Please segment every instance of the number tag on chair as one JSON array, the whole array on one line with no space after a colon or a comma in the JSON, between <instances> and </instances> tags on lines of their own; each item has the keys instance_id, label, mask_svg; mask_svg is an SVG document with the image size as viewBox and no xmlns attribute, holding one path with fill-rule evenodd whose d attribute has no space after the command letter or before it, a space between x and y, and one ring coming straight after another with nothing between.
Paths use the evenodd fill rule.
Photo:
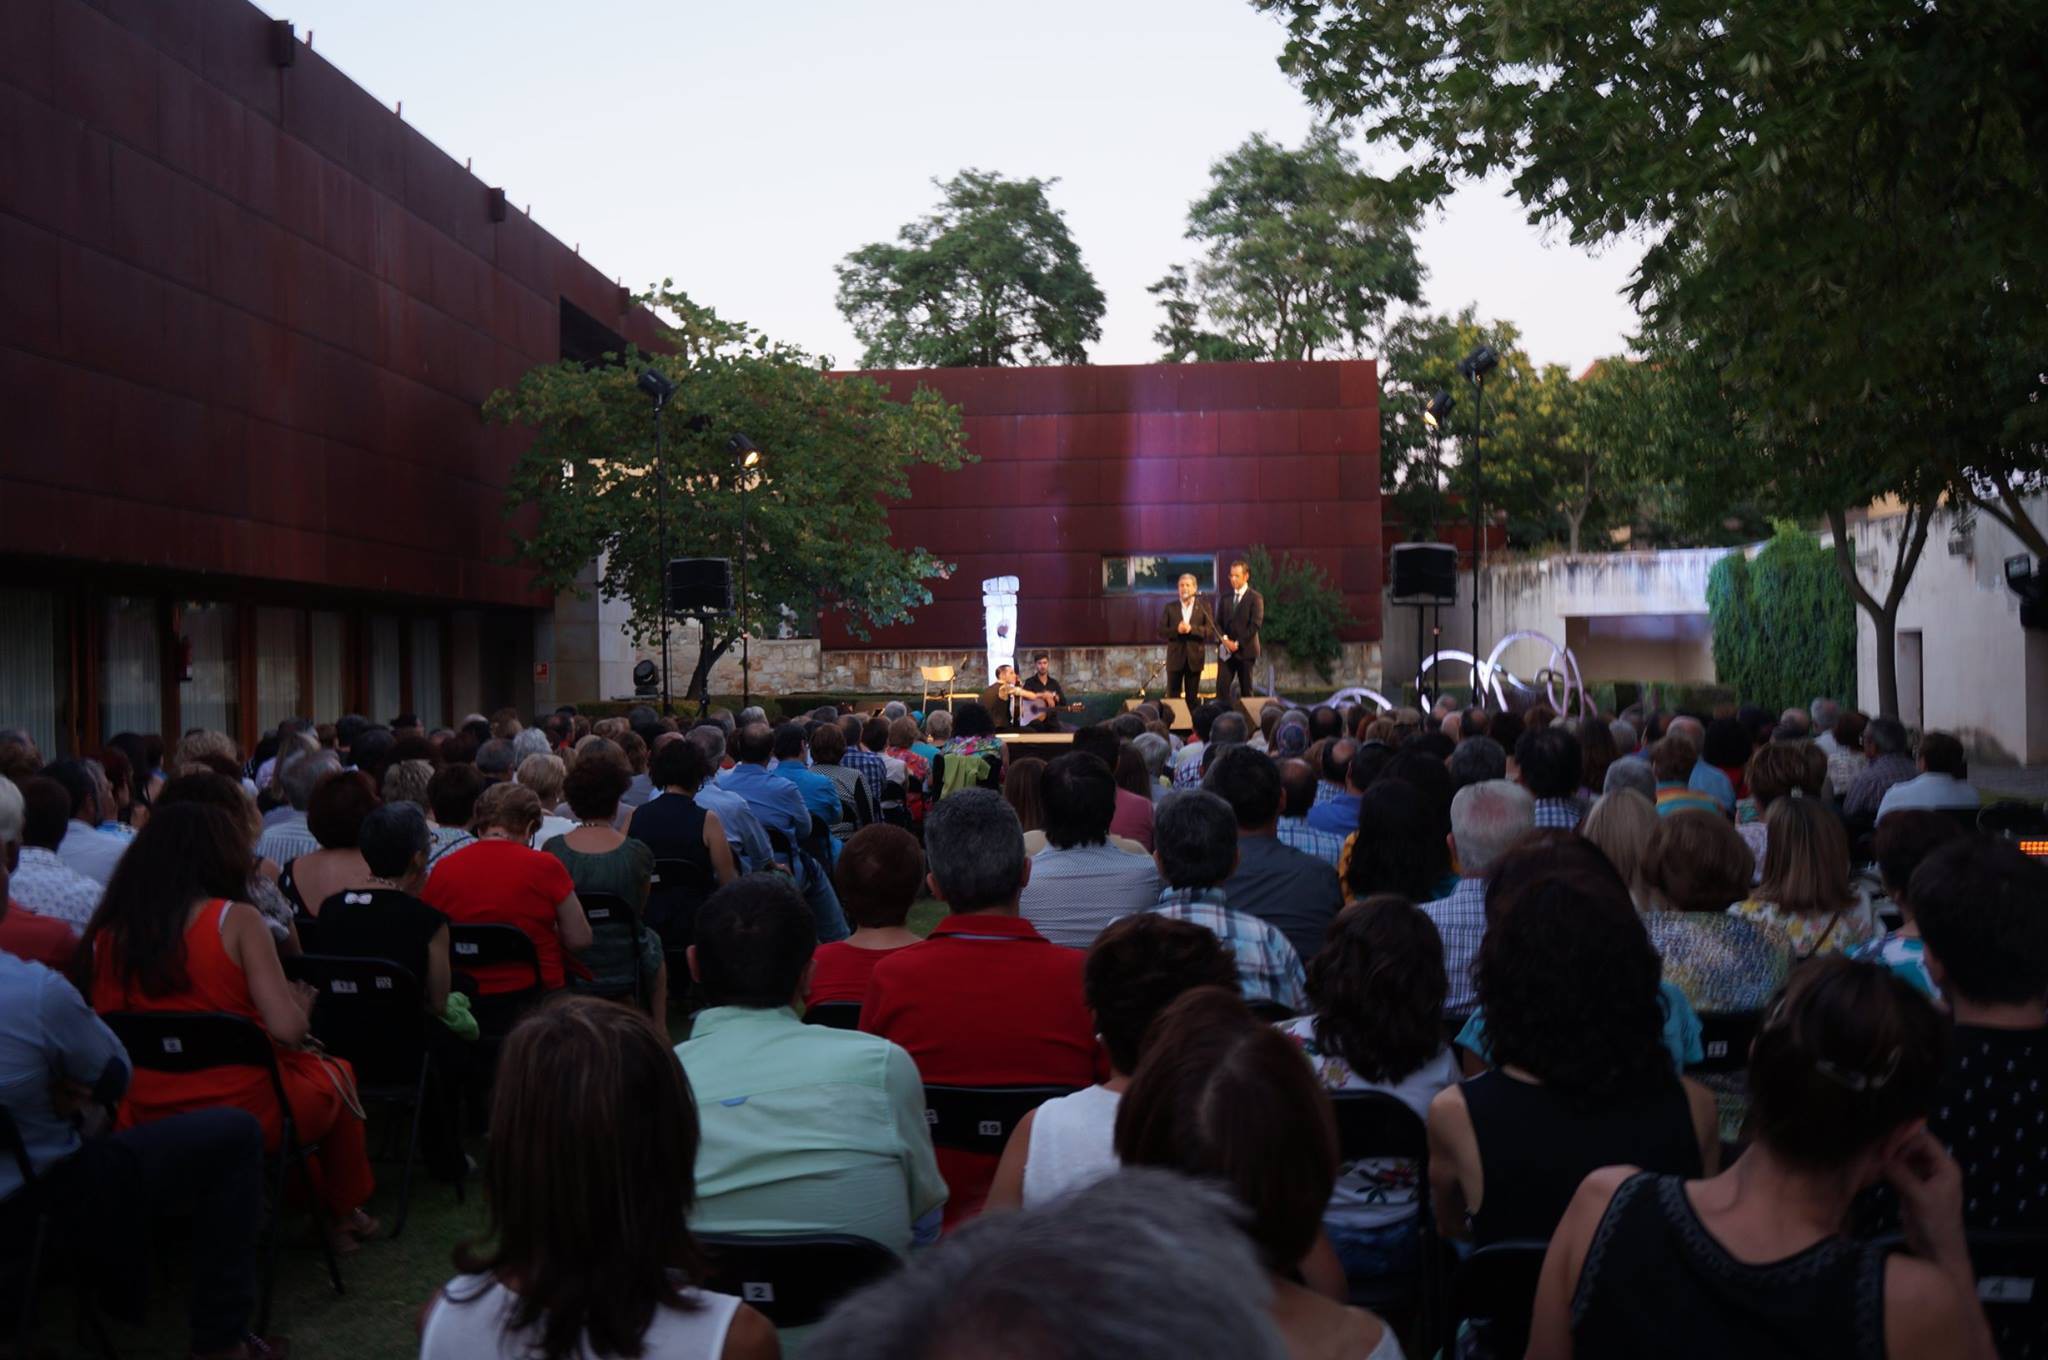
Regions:
<instances>
[{"instance_id":1,"label":"number tag on chair","mask_svg":"<svg viewBox=\"0 0 2048 1360\"><path fill-rule=\"evenodd\" d=\"M925 1112L925 1116L928 1126L936 1126L939 1122L939 1116L936 1110L927 1107Z\"/></svg>"},{"instance_id":2,"label":"number tag on chair","mask_svg":"<svg viewBox=\"0 0 2048 1360\"><path fill-rule=\"evenodd\" d=\"M475 956L479 954L480 948L476 943L457 941L454 946L455 953L464 956Z\"/></svg>"},{"instance_id":3,"label":"number tag on chair","mask_svg":"<svg viewBox=\"0 0 2048 1360\"><path fill-rule=\"evenodd\" d=\"M751 1303L771 1303L775 1301L775 1290L771 1282L742 1282L742 1299Z\"/></svg>"},{"instance_id":4,"label":"number tag on chair","mask_svg":"<svg viewBox=\"0 0 2048 1360\"><path fill-rule=\"evenodd\" d=\"M1724 1058L1728 1055L1730 1048L1728 1041L1724 1040L1713 1040L1707 1042L1704 1046L1706 1058L1717 1059Z\"/></svg>"},{"instance_id":5,"label":"number tag on chair","mask_svg":"<svg viewBox=\"0 0 2048 1360\"><path fill-rule=\"evenodd\" d=\"M1000 1137L1003 1133L1003 1124L996 1120L983 1120L978 1123L978 1134L983 1137Z\"/></svg>"},{"instance_id":6,"label":"number tag on chair","mask_svg":"<svg viewBox=\"0 0 2048 1360\"><path fill-rule=\"evenodd\" d=\"M380 990L394 990L394 981L391 977L384 975L377 975L374 980L375 987Z\"/></svg>"},{"instance_id":7,"label":"number tag on chair","mask_svg":"<svg viewBox=\"0 0 2048 1360\"><path fill-rule=\"evenodd\" d=\"M1978 1280L1978 1292L1980 1299L1985 1302L2008 1304L2030 1303L2033 1299L2035 1290L2035 1279L2027 1277L1999 1276L1985 1276Z\"/></svg>"},{"instance_id":8,"label":"number tag on chair","mask_svg":"<svg viewBox=\"0 0 2048 1360\"><path fill-rule=\"evenodd\" d=\"M175 1036L165 1036L161 1041L163 1051L167 1053L183 1053L182 1040Z\"/></svg>"},{"instance_id":9,"label":"number tag on chair","mask_svg":"<svg viewBox=\"0 0 2048 1360\"><path fill-rule=\"evenodd\" d=\"M347 979L335 978L330 981L330 990L336 994L357 994L359 989L355 982Z\"/></svg>"},{"instance_id":10,"label":"number tag on chair","mask_svg":"<svg viewBox=\"0 0 2048 1360\"><path fill-rule=\"evenodd\" d=\"M588 919L595 921L610 920L611 913L609 908L594 908L587 912Z\"/></svg>"}]
</instances>

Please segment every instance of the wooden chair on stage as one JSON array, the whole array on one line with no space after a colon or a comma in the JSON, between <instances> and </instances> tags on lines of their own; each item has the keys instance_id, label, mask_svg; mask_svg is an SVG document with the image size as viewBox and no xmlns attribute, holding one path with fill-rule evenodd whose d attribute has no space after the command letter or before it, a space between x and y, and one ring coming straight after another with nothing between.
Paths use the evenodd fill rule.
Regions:
<instances>
[{"instance_id":1,"label":"wooden chair on stage","mask_svg":"<svg viewBox=\"0 0 2048 1360\"><path fill-rule=\"evenodd\" d=\"M954 687L956 679L956 669L953 665L919 666L923 687L921 698L921 710L930 713L933 699L942 699L950 712L956 700L976 698L978 691L957 691Z\"/></svg>"},{"instance_id":2,"label":"wooden chair on stage","mask_svg":"<svg viewBox=\"0 0 2048 1360\"><path fill-rule=\"evenodd\" d=\"M1198 700L1203 701L1214 700L1217 696L1217 683L1219 672L1219 664L1215 661L1210 661L1203 667L1198 687Z\"/></svg>"}]
</instances>

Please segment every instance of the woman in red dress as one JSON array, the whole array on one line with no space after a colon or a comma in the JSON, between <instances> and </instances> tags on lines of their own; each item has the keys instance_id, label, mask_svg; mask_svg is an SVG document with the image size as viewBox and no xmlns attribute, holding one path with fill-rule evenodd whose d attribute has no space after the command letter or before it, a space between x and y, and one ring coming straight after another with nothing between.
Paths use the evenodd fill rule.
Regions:
<instances>
[{"instance_id":1,"label":"woman in red dress","mask_svg":"<svg viewBox=\"0 0 2048 1360\"><path fill-rule=\"evenodd\" d=\"M253 846L246 826L220 808L200 803L159 808L127 848L81 946L92 962L92 1003L98 1012L226 1012L258 1023L275 1042L278 1067L300 1140L321 1145L310 1167L315 1192L329 1211L336 1250L350 1253L379 1227L362 1209L374 1186L351 1068L346 1062L304 1050L315 991L286 979L270 934L257 908L242 901ZM188 1073L165 1073L138 1068L118 1118L124 1128L196 1109L230 1106L246 1109L262 1122L269 1150L278 1149L283 1122L266 1072L235 1066Z\"/></svg>"}]
</instances>

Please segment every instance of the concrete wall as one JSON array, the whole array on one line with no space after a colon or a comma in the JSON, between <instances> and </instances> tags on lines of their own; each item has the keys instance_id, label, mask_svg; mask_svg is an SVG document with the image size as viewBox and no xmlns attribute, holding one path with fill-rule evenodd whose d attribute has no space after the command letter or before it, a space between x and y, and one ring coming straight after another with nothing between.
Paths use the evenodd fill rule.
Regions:
<instances>
[{"instance_id":1,"label":"concrete wall","mask_svg":"<svg viewBox=\"0 0 2048 1360\"><path fill-rule=\"evenodd\" d=\"M1977 758L1993 762L2048 763L2048 631L2021 628L2017 598L2004 584L2003 561L2024 550L2009 531L1982 513L1960 517L1946 510L1937 516L1918 567L1901 602L1897 625L1908 652L1907 632L1919 633L1921 663L1921 710L1899 715L1911 727L1949 731L1960 737ZM1854 526L1859 576L1881 598L1902 525L1901 517L1887 517ZM1875 710L1877 692L1876 635L1865 612L1858 610L1858 691L1865 710ZM2048 495L2026 503L2036 524L2048 523ZM1911 680L1901 667L1902 706L1907 698Z\"/></svg>"}]
</instances>

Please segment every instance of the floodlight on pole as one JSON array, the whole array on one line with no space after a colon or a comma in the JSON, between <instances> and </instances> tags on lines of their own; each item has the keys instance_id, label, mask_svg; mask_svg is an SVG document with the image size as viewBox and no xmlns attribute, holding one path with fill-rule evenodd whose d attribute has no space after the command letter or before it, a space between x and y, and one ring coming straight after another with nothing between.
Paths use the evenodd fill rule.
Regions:
<instances>
[{"instance_id":1,"label":"floodlight on pole","mask_svg":"<svg viewBox=\"0 0 2048 1360\"><path fill-rule=\"evenodd\" d=\"M1477 658L1481 650L1480 627L1480 588L1484 550L1483 529L1484 500L1482 446L1484 380L1499 365L1499 352L1489 344L1479 343L1457 365L1455 370L1473 384L1475 395L1475 410L1472 438L1472 598L1471 602L1473 671L1472 686L1476 701L1479 688Z\"/></svg>"},{"instance_id":2,"label":"floodlight on pole","mask_svg":"<svg viewBox=\"0 0 2048 1360\"><path fill-rule=\"evenodd\" d=\"M669 558L667 541L665 445L662 416L666 405L676 390L676 383L650 366L638 376L635 386L652 401L655 439L655 465L658 531L658 569L660 577L661 676L660 681L661 712L665 717L670 713L670 663L669 644L670 610Z\"/></svg>"},{"instance_id":3,"label":"floodlight on pole","mask_svg":"<svg viewBox=\"0 0 2048 1360\"><path fill-rule=\"evenodd\" d=\"M741 630L743 691L743 706L751 706L750 636L748 624L749 600L747 577L748 557L748 494L754 477L743 475L739 480L741 504L739 596L739 618ZM761 450L745 433L736 433L727 441L727 451L737 468L744 474L756 473L764 458Z\"/></svg>"}]
</instances>

